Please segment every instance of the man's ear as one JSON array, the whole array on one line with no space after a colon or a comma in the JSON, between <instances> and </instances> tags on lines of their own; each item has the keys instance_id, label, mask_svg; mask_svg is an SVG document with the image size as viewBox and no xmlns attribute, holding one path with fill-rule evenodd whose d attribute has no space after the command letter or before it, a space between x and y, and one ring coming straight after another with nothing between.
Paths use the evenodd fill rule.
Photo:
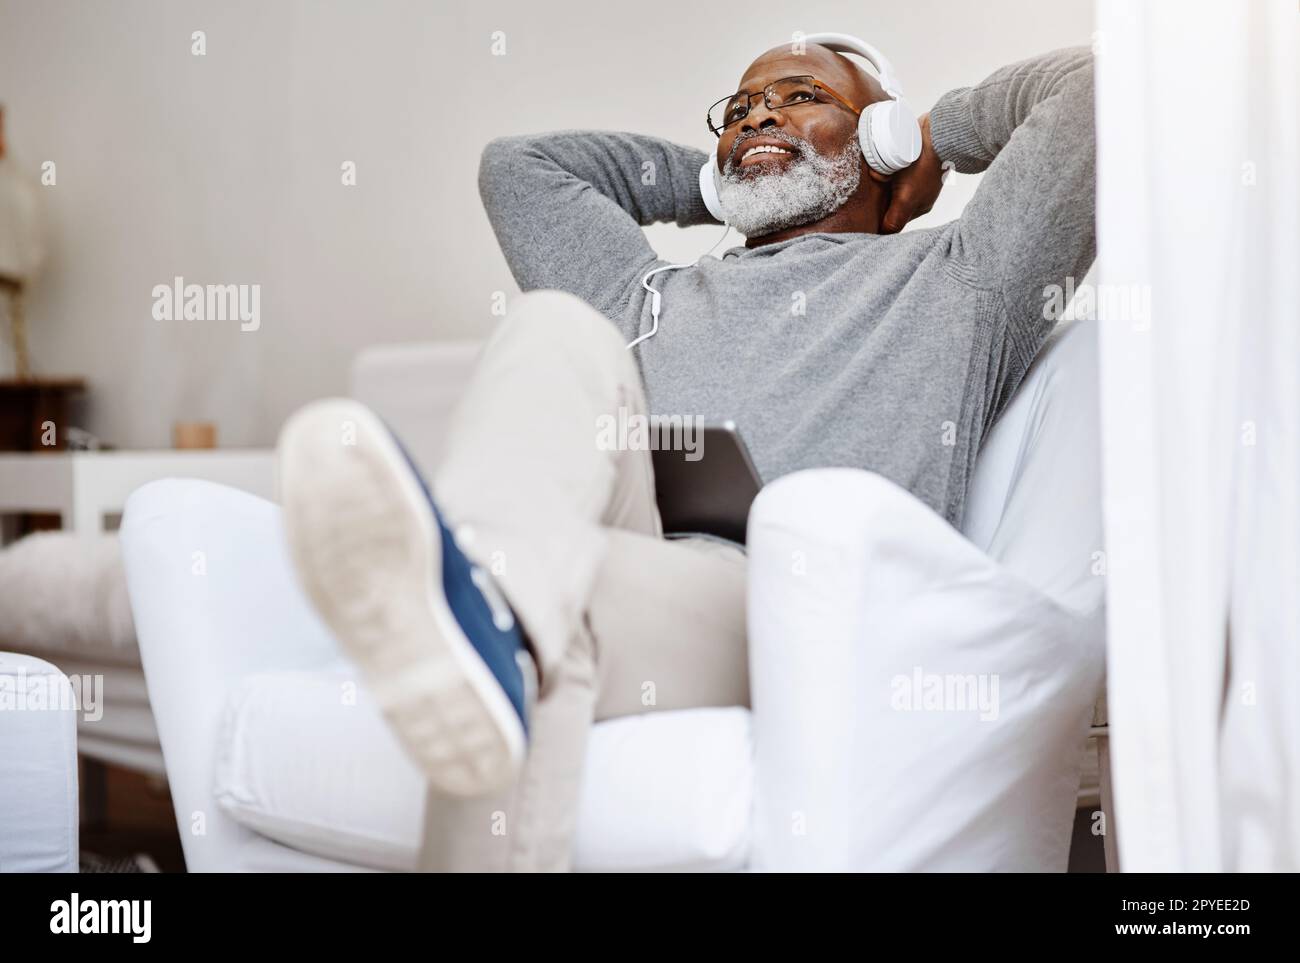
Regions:
<instances>
[{"instance_id":1,"label":"man's ear","mask_svg":"<svg viewBox=\"0 0 1300 963\"><path fill-rule=\"evenodd\" d=\"M894 174L883 174L877 171L864 161L862 166L868 176L873 180L881 184L887 184L891 182L893 178Z\"/></svg>"}]
</instances>

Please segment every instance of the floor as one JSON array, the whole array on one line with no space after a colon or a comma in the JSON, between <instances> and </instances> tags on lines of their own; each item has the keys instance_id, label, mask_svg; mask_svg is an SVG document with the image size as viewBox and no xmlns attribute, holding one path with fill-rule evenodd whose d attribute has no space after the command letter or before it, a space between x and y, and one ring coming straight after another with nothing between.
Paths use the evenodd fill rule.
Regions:
<instances>
[{"instance_id":1,"label":"floor","mask_svg":"<svg viewBox=\"0 0 1300 963\"><path fill-rule=\"evenodd\" d=\"M1068 870L1071 873L1105 873L1105 862L1103 837L1093 833L1094 813L1089 809L1078 809L1076 813L1074 824Z\"/></svg>"},{"instance_id":2,"label":"floor","mask_svg":"<svg viewBox=\"0 0 1300 963\"><path fill-rule=\"evenodd\" d=\"M85 864L87 854L114 861L145 854L164 872L185 872L185 866L180 836L175 821L170 794L164 781L134 771L82 760L79 776L84 799L97 793L104 799L99 813L88 815L84 810L80 830L80 845Z\"/></svg>"}]
</instances>

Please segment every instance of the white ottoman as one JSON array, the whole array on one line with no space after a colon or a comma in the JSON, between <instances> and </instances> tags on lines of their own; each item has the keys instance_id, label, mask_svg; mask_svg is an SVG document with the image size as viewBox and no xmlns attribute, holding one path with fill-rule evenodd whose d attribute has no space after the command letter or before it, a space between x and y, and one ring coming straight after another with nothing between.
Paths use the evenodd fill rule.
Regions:
<instances>
[{"instance_id":1,"label":"white ottoman","mask_svg":"<svg viewBox=\"0 0 1300 963\"><path fill-rule=\"evenodd\" d=\"M76 701L71 683L54 665L30 656L0 652L0 872L76 872L78 868L78 780L77 776Z\"/></svg>"}]
</instances>

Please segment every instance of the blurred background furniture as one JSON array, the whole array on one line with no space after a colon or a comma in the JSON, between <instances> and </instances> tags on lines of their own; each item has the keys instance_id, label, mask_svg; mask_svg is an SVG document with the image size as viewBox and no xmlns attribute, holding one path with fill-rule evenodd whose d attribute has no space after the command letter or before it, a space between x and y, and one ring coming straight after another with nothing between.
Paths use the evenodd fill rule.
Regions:
<instances>
[{"instance_id":1,"label":"blurred background furniture","mask_svg":"<svg viewBox=\"0 0 1300 963\"><path fill-rule=\"evenodd\" d=\"M80 802L86 860L100 853L119 866L142 852L153 852L165 869L183 866L165 786L163 760L139 658L115 531L127 494L147 481L162 477L210 477L269 497L273 487L273 460L270 451L38 451L28 453L0 453L0 509L13 533L22 535L25 527L11 524L15 518L51 520L39 527L64 529L34 532L0 550L0 586L6 601L0 608L0 646L50 661L68 675L102 679L101 703L94 715L77 714Z\"/></svg>"},{"instance_id":2,"label":"blurred background furniture","mask_svg":"<svg viewBox=\"0 0 1300 963\"><path fill-rule=\"evenodd\" d=\"M68 448L70 437L71 411L74 403L85 391L85 380L75 377L58 378L29 376L25 378L0 378L0 452L32 452L48 454ZM0 514L0 544L19 538L34 531L59 528L60 518L48 514L24 512L17 514Z\"/></svg>"},{"instance_id":3,"label":"blurred background furniture","mask_svg":"<svg viewBox=\"0 0 1300 963\"><path fill-rule=\"evenodd\" d=\"M72 400L85 391L84 379L76 377L53 378L47 377L29 377L24 379L12 378L0 379L0 451L43 451L63 449L66 441L62 429L70 423L69 414ZM48 430L50 424L57 428L53 433Z\"/></svg>"},{"instance_id":4,"label":"blurred background furniture","mask_svg":"<svg viewBox=\"0 0 1300 963\"><path fill-rule=\"evenodd\" d=\"M14 374L18 382L30 379L32 370L28 347L24 301L26 290L41 268L45 257L45 241L39 201L39 186L9 155L5 126L5 110L0 104L0 318L4 319L8 344L12 353Z\"/></svg>"},{"instance_id":5,"label":"blurred background furniture","mask_svg":"<svg viewBox=\"0 0 1300 963\"><path fill-rule=\"evenodd\" d=\"M133 612L188 868L193 871L272 870L402 870L417 866L424 805L438 806L402 752L298 587L280 533L277 507L264 499L205 482L160 481L130 496L121 534ZM932 869L935 852L945 853L949 868L1064 869L1092 704L1099 694L1101 577L1084 580L1099 544L1100 510L1096 495L1095 406L1057 404L1050 417L1039 402L1047 381L1069 370L1078 386L1095 382L1095 329L1079 326L1072 338L1059 338L1039 359L979 456L963 539L949 529L950 537L1009 582L1038 566L1023 591L1045 609L1056 605L1047 589L1073 594L1079 616L1064 638L1047 640L1059 655L1078 645L1056 687L1069 698L1061 711L1045 700L1018 716L1019 731L1051 732L1012 755L1020 790L1046 780L1033 797L1051 802L1040 812L1005 796L996 778L974 788L968 802L981 825L950 819L944 839L929 837L916 849L918 864ZM790 831L790 814L759 815L754 792L765 783L749 710L735 708L666 712L600 723L593 730L573 863L580 869L739 869L752 866L756 841ZM361 354L352 369L352 394L383 415L427 473L439 459L451 408L467 380L478 345L447 343L375 348ZM1094 470L1080 475L1072 458L1038 458L1033 478L1023 472L1029 448L1046 443L1094 459ZM870 641L840 636L837 653L821 652L828 674L870 650ZM869 780L872 757L851 747L833 762ZM223 562L195 580L186 566L197 546ZM888 787L920 812L927 803L902 780ZM913 765L926 766L932 746L909 746ZM751 556L751 565L787 568L788 558ZM906 512L927 512L911 496L898 492ZM1045 485L1052 498L1028 498L1027 487ZM1003 843L1006 855L979 864ZM853 528L852 535L870 542L872 531ZM1040 477L1055 463L1063 469L1058 476Z\"/></svg>"},{"instance_id":6,"label":"blurred background furniture","mask_svg":"<svg viewBox=\"0 0 1300 963\"><path fill-rule=\"evenodd\" d=\"M128 494L149 480L168 477L207 478L270 498L273 487L273 456L269 450L143 451L0 453L0 514L32 512L59 515L63 522L62 536L51 540L50 532L36 537L47 541L38 554L52 578L61 568L64 579L79 571L83 584L64 583L59 588L71 605L92 590L88 579L112 584L113 576L87 570L81 561L96 537L114 530ZM94 722L80 721L80 751L85 757L161 776L164 766L134 639L119 632L97 634L63 627L52 612L53 627L33 637L5 638L0 628L0 643L55 661L68 674L104 675L105 706L102 718ZM29 561L11 560L15 577L36 578ZM103 565L121 568L115 545L103 553ZM17 550L27 552L37 548L20 545ZM11 611L0 620L7 624Z\"/></svg>"},{"instance_id":7,"label":"blurred background furniture","mask_svg":"<svg viewBox=\"0 0 1300 963\"><path fill-rule=\"evenodd\" d=\"M78 868L78 789L76 707L71 686L64 674L51 663L26 655L0 651L0 872L76 872Z\"/></svg>"}]
</instances>

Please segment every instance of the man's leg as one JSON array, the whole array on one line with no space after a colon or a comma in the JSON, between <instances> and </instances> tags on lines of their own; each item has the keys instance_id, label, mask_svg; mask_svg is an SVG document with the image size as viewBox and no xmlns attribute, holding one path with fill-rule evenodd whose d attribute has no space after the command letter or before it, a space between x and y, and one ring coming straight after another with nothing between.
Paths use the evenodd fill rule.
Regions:
<instances>
[{"instance_id":1,"label":"man's leg","mask_svg":"<svg viewBox=\"0 0 1300 963\"><path fill-rule=\"evenodd\" d=\"M746 574L745 555L736 547L705 541L666 541L624 531L610 531L610 546L591 598L587 623L596 642L597 682L596 721L645 712L716 706L749 706L749 695L745 613Z\"/></svg>"},{"instance_id":2,"label":"man's leg","mask_svg":"<svg viewBox=\"0 0 1300 963\"><path fill-rule=\"evenodd\" d=\"M638 368L613 324L577 297L558 291L537 291L520 296L487 345L455 413L433 489L452 522L464 551L493 573L522 622L539 663L543 693L549 688L548 675L560 664L575 626L580 623L607 544L606 525L658 536L660 530L649 451L605 450L597 444L600 418L646 414L646 405Z\"/></svg>"},{"instance_id":3,"label":"man's leg","mask_svg":"<svg viewBox=\"0 0 1300 963\"><path fill-rule=\"evenodd\" d=\"M553 291L523 296L488 346L458 412L435 488L471 555L494 572L529 635L542 670L542 695L532 715L529 758L515 786L491 798L461 801L430 794L422 866L440 869L564 869L568 866L588 730L593 718L669 708L746 703L743 555L734 549L663 541L660 534L648 451L602 451L597 445L597 418L645 414L644 395L636 366L613 325L582 301Z\"/></svg>"},{"instance_id":4,"label":"man's leg","mask_svg":"<svg viewBox=\"0 0 1300 963\"><path fill-rule=\"evenodd\" d=\"M707 543L669 541L629 531L609 530L607 549L587 609L532 716L529 754L518 782L508 790L489 798L458 801L434 792L428 794L421 868L436 871L561 871L569 868L589 730L593 721L646 712L714 706L748 705L745 605L745 560L740 550Z\"/></svg>"},{"instance_id":5,"label":"man's leg","mask_svg":"<svg viewBox=\"0 0 1300 963\"><path fill-rule=\"evenodd\" d=\"M305 589L358 666L394 732L440 794L430 798L427 858L440 868L561 869L568 865L587 732L595 712L602 648L610 648L607 673L618 702L636 711L628 678L656 683L672 706L733 700L743 655L743 577L735 556L660 541L649 453L601 446L600 419L645 417L645 402L638 371L613 325L579 299L556 291L523 295L486 349L458 410L432 494L378 417L353 401L318 401L294 415L281 434L280 461L285 530ZM527 644L540 670L541 698L531 710L526 697L529 666L519 663Z\"/></svg>"}]
</instances>

